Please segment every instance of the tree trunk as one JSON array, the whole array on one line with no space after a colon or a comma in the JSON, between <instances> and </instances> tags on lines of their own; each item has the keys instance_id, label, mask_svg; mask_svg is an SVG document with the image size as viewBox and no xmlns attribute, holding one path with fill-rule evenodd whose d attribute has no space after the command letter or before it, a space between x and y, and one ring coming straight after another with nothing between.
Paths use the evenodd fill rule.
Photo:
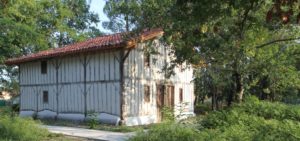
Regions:
<instances>
[{"instance_id":1,"label":"tree trunk","mask_svg":"<svg viewBox=\"0 0 300 141\"><path fill-rule=\"evenodd\" d=\"M236 87L236 102L240 103L241 101L242 103L244 93L243 82L242 77L240 73L236 72L235 75L235 77L236 81L235 79Z\"/></svg>"},{"instance_id":2,"label":"tree trunk","mask_svg":"<svg viewBox=\"0 0 300 141\"><path fill-rule=\"evenodd\" d=\"M198 102L199 96L197 93L195 96L194 102L194 106L196 106Z\"/></svg>"},{"instance_id":3,"label":"tree trunk","mask_svg":"<svg viewBox=\"0 0 300 141\"><path fill-rule=\"evenodd\" d=\"M212 90L212 109L213 111L216 110L216 92L214 87Z\"/></svg>"},{"instance_id":4,"label":"tree trunk","mask_svg":"<svg viewBox=\"0 0 300 141\"><path fill-rule=\"evenodd\" d=\"M234 90L235 86L234 83L231 83L231 86L229 90L228 91L227 101L227 105L228 107L231 106L232 103L234 99L234 95L235 91ZM233 77L234 79L234 76Z\"/></svg>"}]
</instances>

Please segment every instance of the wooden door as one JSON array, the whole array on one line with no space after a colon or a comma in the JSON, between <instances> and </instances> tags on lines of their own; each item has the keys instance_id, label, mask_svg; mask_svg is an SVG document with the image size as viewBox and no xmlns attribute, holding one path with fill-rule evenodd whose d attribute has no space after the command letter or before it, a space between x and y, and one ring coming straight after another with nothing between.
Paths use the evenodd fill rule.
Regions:
<instances>
[{"instance_id":1,"label":"wooden door","mask_svg":"<svg viewBox=\"0 0 300 141\"><path fill-rule=\"evenodd\" d=\"M166 87L163 85L158 85L156 86L157 90L157 96L156 100L157 104L157 116L158 122L162 121L163 117L162 114L162 108L165 107L173 108L174 106L174 86L170 85Z\"/></svg>"},{"instance_id":2,"label":"wooden door","mask_svg":"<svg viewBox=\"0 0 300 141\"><path fill-rule=\"evenodd\" d=\"M165 107L166 106L170 108L173 108L174 106L174 86L172 85L168 85L166 89L166 98L164 99L165 103Z\"/></svg>"}]
</instances>

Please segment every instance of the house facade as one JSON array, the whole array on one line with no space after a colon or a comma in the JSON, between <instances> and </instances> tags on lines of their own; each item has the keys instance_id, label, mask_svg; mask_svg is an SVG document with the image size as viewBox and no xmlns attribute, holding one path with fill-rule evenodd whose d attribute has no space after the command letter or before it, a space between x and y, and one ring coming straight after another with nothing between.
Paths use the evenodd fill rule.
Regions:
<instances>
[{"instance_id":1,"label":"house facade","mask_svg":"<svg viewBox=\"0 0 300 141\"><path fill-rule=\"evenodd\" d=\"M164 34L162 30L156 29L141 33L138 37L130 38L123 33L108 35L73 44L60 48L43 51L18 58L10 59L6 61L6 65L18 65L20 74L19 78L20 88L20 116L36 116L39 118L47 118L71 120L85 120L91 114L96 114L99 121L105 123L118 124L121 122L126 125L139 125L159 122L162 118L162 107L166 106L175 109L175 113L185 115L193 115L193 96L194 87L192 82L193 76L193 72L192 68L184 66L174 68L175 75L167 78L166 73L163 68L174 58L171 52L171 48L165 45L158 40Z\"/></svg>"}]
</instances>

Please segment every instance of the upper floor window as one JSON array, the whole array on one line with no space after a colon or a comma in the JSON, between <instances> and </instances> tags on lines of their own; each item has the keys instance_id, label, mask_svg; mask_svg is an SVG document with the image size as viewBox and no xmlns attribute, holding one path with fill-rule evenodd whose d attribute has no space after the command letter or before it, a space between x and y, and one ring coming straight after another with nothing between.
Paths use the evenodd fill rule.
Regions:
<instances>
[{"instance_id":1,"label":"upper floor window","mask_svg":"<svg viewBox=\"0 0 300 141\"><path fill-rule=\"evenodd\" d=\"M146 52L144 54L144 66L145 66L149 67L150 65L150 54Z\"/></svg>"},{"instance_id":2,"label":"upper floor window","mask_svg":"<svg viewBox=\"0 0 300 141\"><path fill-rule=\"evenodd\" d=\"M179 67L179 71L182 72L184 71L184 68L182 64L180 64Z\"/></svg>"},{"instance_id":3,"label":"upper floor window","mask_svg":"<svg viewBox=\"0 0 300 141\"><path fill-rule=\"evenodd\" d=\"M49 101L48 97L49 99L48 91L43 91L43 103L48 103L48 99Z\"/></svg>"},{"instance_id":4,"label":"upper floor window","mask_svg":"<svg viewBox=\"0 0 300 141\"><path fill-rule=\"evenodd\" d=\"M41 73L43 74L47 74L47 61L41 61Z\"/></svg>"},{"instance_id":5,"label":"upper floor window","mask_svg":"<svg viewBox=\"0 0 300 141\"><path fill-rule=\"evenodd\" d=\"M181 104L183 101L183 89L181 87L179 90L179 100Z\"/></svg>"},{"instance_id":6,"label":"upper floor window","mask_svg":"<svg viewBox=\"0 0 300 141\"><path fill-rule=\"evenodd\" d=\"M150 102L150 86L148 85L144 85L144 101L146 102Z\"/></svg>"}]
</instances>

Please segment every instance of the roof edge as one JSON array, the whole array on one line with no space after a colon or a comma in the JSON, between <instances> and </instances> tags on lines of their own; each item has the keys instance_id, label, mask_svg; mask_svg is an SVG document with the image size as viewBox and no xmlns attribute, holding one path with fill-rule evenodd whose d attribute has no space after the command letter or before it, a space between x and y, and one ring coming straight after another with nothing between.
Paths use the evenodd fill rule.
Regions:
<instances>
[{"instance_id":1,"label":"roof edge","mask_svg":"<svg viewBox=\"0 0 300 141\"><path fill-rule=\"evenodd\" d=\"M14 58L12 58L5 60L4 64L9 66L13 65L17 65L28 62L39 60L47 59L55 57L60 57L67 56L75 54L86 53L96 51L105 50L103 51L112 50L117 50L123 48L127 49L135 47L137 43L142 42L149 40L150 40L156 37L161 36L165 33L164 32L162 29L156 29L151 31L154 33L150 33L145 35L142 34L136 38L131 39L127 41L124 41L114 45L105 45L100 48L97 48L97 46L95 46L88 48L84 48L72 51L72 50L68 52L62 54L58 53L49 54L44 56L32 57L30 59L30 56L43 52L55 50L56 49L50 49L43 51L20 57ZM88 40L86 40L82 42L73 43L76 44L82 43L84 42ZM107 36L111 36L116 34L111 34L113 35L105 35Z\"/></svg>"}]
</instances>

